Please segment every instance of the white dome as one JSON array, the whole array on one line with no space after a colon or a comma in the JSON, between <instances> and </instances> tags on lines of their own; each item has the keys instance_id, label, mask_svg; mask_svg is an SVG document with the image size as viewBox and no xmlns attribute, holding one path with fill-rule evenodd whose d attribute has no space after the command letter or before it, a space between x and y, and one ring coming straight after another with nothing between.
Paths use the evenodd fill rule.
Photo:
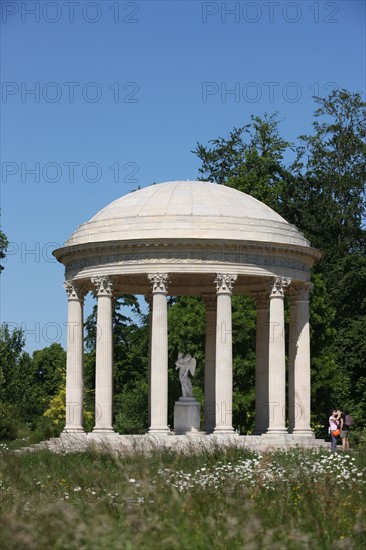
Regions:
<instances>
[{"instance_id":1,"label":"white dome","mask_svg":"<svg viewBox=\"0 0 366 550\"><path fill-rule=\"evenodd\" d=\"M80 226L66 243L67 246L89 243L113 241L127 241L169 239L203 239L278 242L303 246L310 246L308 242L298 230L265 204L246 194L223 185L199 181L173 181L149 186L130 193L116 200L101 210L89 221Z\"/></svg>"}]
</instances>

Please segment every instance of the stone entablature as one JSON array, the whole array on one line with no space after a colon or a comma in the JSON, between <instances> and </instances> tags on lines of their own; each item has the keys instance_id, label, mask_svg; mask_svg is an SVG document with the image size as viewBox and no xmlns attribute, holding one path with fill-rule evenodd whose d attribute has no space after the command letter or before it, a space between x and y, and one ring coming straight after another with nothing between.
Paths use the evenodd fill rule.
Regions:
<instances>
[{"instance_id":1,"label":"stone entablature","mask_svg":"<svg viewBox=\"0 0 366 550\"><path fill-rule=\"evenodd\" d=\"M153 269L174 272L216 272L224 269L236 271L240 274L250 275L271 276L278 274L303 281L308 280L309 268L319 256L319 252L311 248L303 248L271 244L265 245L258 243L232 242L172 242L167 240L162 242L107 243L78 245L74 247L66 247L55 251L56 257L66 265L66 278L88 278L101 271L112 275L118 273L147 273Z\"/></svg>"}]
</instances>

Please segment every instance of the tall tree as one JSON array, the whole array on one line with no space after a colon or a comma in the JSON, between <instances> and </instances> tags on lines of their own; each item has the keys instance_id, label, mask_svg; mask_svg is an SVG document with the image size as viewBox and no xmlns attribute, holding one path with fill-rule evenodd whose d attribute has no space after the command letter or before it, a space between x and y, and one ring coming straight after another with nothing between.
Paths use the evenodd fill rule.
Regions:
<instances>
[{"instance_id":1,"label":"tall tree","mask_svg":"<svg viewBox=\"0 0 366 550\"><path fill-rule=\"evenodd\" d=\"M0 326L0 401L5 402L11 402L12 396L12 387L15 377L15 370L20 360L23 353L23 348L25 344L25 340L23 332L20 328L15 328L11 331L8 324L4 323Z\"/></svg>"},{"instance_id":2,"label":"tall tree","mask_svg":"<svg viewBox=\"0 0 366 550\"><path fill-rule=\"evenodd\" d=\"M287 183L291 176L285 165L284 160L286 153L291 151L293 145L281 137L279 131L279 125L280 121L277 113L263 117L251 116L251 123L239 128L234 128L228 139L220 138L210 141L211 146L207 148L198 143L194 152L202 161L202 165L199 169L200 177L207 180L227 185L250 195L272 207L280 208L283 201L282 197Z\"/></svg>"},{"instance_id":3,"label":"tall tree","mask_svg":"<svg viewBox=\"0 0 366 550\"><path fill-rule=\"evenodd\" d=\"M366 199L365 189L366 177L366 104L359 93L352 93L339 89L325 98L315 98L319 106L315 112L314 134L300 137L302 144L298 150L298 171L304 178L307 199L303 211L303 224L314 244L324 250L324 257L316 269L322 272L329 296L335 311L333 326L336 332L330 348L335 356L338 369L342 374L342 388L338 394L341 401L353 410L359 424L365 424L366 404L365 396L366 378L364 371L366 352L363 336L366 332L366 233L365 229Z\"/></svg>"},{"instance_id":4,"label":"tall tree","mask_svg":"<svg viewBox=\"0 0 366 550\"><path fill-rule=\"evenodd\" d=\"M303 213L301 224L311 236L314 244L328 252L323 265L349 253L366 253L366 237L364 224L366 204L365 200L366 164L366 104L359 93L351 93L345 90L338 90L323 98L316 97L315 101L319 106L314 113L313 134L300 136L300 144L297 149L298 157L292 168L302 177Z\"/></svg>"},{"instance_id":5,"label":"tall tree","mask_svg":"<svg viewBox=\"0 0 366 550\"><path fill-rule=\"evenodd\" d=\"M299 137L299 144L295 147L280 136L278 115L251 118L251 123L233 130L227 139L220 138L211 141L208 148L198 143L194 152L201 160L200 177L236 188L264 202L301 230L314 246L323 250L323 258L315 268L313 276L314 288L311 305L313 330L311 335L314 409L319 419L325 416L328 405L341 401L345 405L356 409L359 424L365 423L366 409L361 393L366 386L363 370L366 360L364 347L358 342L361 332L366 329L365 314L366 307L365 206L366 152L366 105L359 95L342 90L333 92L327 98L314 98L318 106L315 112L313 135ZM296 154L295 160L286 164L291 152ZM347 351L352 347L352 360L347 361Z\"/></svg>"}]
</instances>

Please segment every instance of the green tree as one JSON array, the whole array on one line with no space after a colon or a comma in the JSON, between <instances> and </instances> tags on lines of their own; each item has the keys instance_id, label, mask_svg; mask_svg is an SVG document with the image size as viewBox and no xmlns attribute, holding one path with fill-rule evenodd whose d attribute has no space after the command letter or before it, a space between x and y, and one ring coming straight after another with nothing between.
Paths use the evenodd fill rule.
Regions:
<instances>
[{"instance_id":1,"label":"green tree","mask_svg":"<svg viewBox=\"0 0 366 550\"><path fill-rule=\"evenodd\" d=\"M18 383L17 370L23 355L23 348L25 343L23 331L19 328L15 328L12 332L9 328L8 324L4 323L0 327L0 439L14 439L17 435L20 419L16 398L16 394L14 394L14 389L18 390L18 384L21 380Z\"/></svg>"},{"instance_id":2,"label":"green tree","mask_svg":"<svg viewBox=\"0 0 366 550\"><path fill-rule=\"evenodd\" d=\"M0 262L5 258L5 253L7 249L8 245L8 240L5 234L0 230ZM0 272L4 269L3 265L0 264Z\"/></svg>"},{"instance_id":3,"label":"green tree","mask_svg":"<svg viewBox=\"0 0 366 550\"><path fill-rule=\"evenodd\" d=\"M55 343L50 346L34 352L32 358L32 366L35 395L35 400L33 406L36 416L43 416L44 411L49 407L50 402L58 393L61 387L65 385L66 367L66 353L60 344Z\"/></svg>"},{"instance_id":4,"label":"green tree","mask_svg":"<svg viewBox=\"0 0 366 550\"><path fill-rule=\"evenodd\" d=\"M365 238L366 115L365 104L359 95L342 90L334 92L325 98L314 98L319 107L315 110L314 133L309 136L300 136L297 146L283 139L279 132L279 120L277 114L251 118L250 123L232 131L227 139L221 138L211 141L208 148L198 143L194 152L201 160L200 177L233 187L252 196L268 205L301 230L314 246L322 250L323 258L313 270L314 289L311 300L311 334L313 389L313 409L319 420L325 417L329 407L336 403L356 410L359 424L365 424L366 410L362 393L366 384L363 373L366 360L364 347L358 343L365 324L366 267ZM250 361L250 349L234 355L234 365L243 361ZM241 388L237 391L242 401L250 403L251 384L250 389ZM352 361L347 360L347 351L353 345ZM297 155L291 163L286 164L285 160L293 153Z\"/></svg>"},{"instance_id":5,"label":"green tree","mask_svg":"<svg viewBox=\"0 0 366 550\"><path fill-rule=\"evenodd\" d=\"M267 204L282 213L280 207L283 202L283 194L287 191L288 183L292 177L284 163L284 156L292 150L292 144L281 137L279 131L279 119L277 113L263 117L251 116L251 123L239 128L234 128L227 140L221 138L210 141L211 147L207 148L198 143L194 152L202 160L202 166L199 170L200 176L204 179L227 185L250 195Z\"/></svg>"},{"instance_id":6,"label":"green tree","mask_svg":"<svg viewBox=\"0 0 366 550\"><path fill-rule=\"evenodd\" d=\"M23 348L25 344L25 340L23 332L20 328L15 328L11 331L8 324L4 323L0 327L0 401L11 403L12 401L12 392L15 376L15 370L20 360L23 353Z\"/></svg>"},{"instance_id":7,"label":"green tree","mask_svg":"<svg viewBox=\"0 0 366 550\"><path fill-rule=\"evenodd\" d=\"M308 232L315 246L325 250L327 254L323 262L323 268L327 270L327 265L340 256L350 253L365 253L365 232L363 224L365 217L366 143L366 104L359 93L351 93L345 90L338 90L323 98L315 97L318 107L314 113L313 134L300 136L301 145L297 149L298 157L293 167L302 178L302 192L303 214L301 220L301 227Z\"/></svg>"},{"instance_id":8,"label":"green tree","mask_svg":"<svg viewBox=\"0 0 366 550\"><path fill-rule=\"evenodd\" d=\"M301 145L298 149L297 171L304 184L301 190L303 194L302 227L315 246L322 248L324 255L315 271L321 272L334 312L332 324L335 331L333 340L327 347L327 352L332 355L338 369L332 378L333 403L337 402L353 410L358 425L364 425L366 411L364 390L365 386L364 368L366 361L366 349L363 343L366 324L366 235L365 227L366 137L366 103L362 101L360 94L339 89L325 98L314 98L319 106L315 112L314 133L309 136L301 136Z\"/></svg>"}]
</instances>

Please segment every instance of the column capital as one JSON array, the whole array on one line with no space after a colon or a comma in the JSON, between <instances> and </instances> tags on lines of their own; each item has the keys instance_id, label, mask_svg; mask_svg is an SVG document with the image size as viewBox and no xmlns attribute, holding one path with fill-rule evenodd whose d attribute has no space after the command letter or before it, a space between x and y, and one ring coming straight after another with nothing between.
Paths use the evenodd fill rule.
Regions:
<instances>
[{"instance_id":1,"label":"column capital","mask_svg":"<svg viewBox=\"0 0 366 550\"><path fill-rule=\"evenodd\" d=\"M282 277L277 277L268 282L268 287L270 291L269 298L276 298L274 297L284 298L286 288L291 284L291 280L290 278Z\"/></svg>"},{"instance_id":2,"label":"column capital","mask_svg":"<svg viewBox=\"0 0 366 550\"><path fill-rule=\"evenodd\" d=\"M151 285L152 283L152 292L155 293L162 293L167 294L168 290L169 279L169 275L165 273L164 274L158 273L154 273L152 274L148 274L148 280L149 278Z\"/></svg>"},{"instance_id":3,"label":"column capital","mask_svg":"<svg viewBox=\"0 0 366 550\"><path fill-rule=\"evenodd\" d=\"M84 298L87 293L87 290L79 283L75 282L72 280L67 280L63 282L63 285L68 297L68 300L72 300L83 301Z\"/></svg>"},{"instance_id":4,"label":"column capital","mask_svg":"<svg viewBox=\"0 0 366 550\"><path fill-rule=\"evenodd\" d=\"M112 279L108 276L99 276L92 278L91 281L95 286L96 287L94 293L97 297L102 296L107 296L112 297L113 295L113 283Z\"/></svg>"},{"instance_id":5,"label":"column capital","mask_svg":"<svg viewBox=\"0 0 366 550\"><path fill-rule=\"evenodd\" d=\"M288 295L291 303L304 301L305 302L309 301L309 296L313 289L314 284L310 283L296 283L292 284L288 291Z\"/></svg>"},{"instance_id":6,"label":"column capital","mask_svg":"<svg viewBox=\"0 0 366 550\"><path fill-rule=\"evenodd\" d=\"M218 273L217 275L216 273L215 284L216 284L217 294L232 294L232 289L235 282L237 278L237 274Z\"/></svg>"},{"instance_id":7,"label":"column capital","mask_svg":"<svg viewBox=\"0 0 366 550\"><path fill-rule=\"evenodd\" d=\"M217 298L216 294L203 294L202 297L206 307L206 310L215 310L217 306Z\"/></svg>"},{"instance_id":8,"label":"column capital","mask_svg":"<svg viewBox=\"0 0 366 550\"><path fill-rule=\"evenodd\" d=\"M254 296L257 310L265 310L269 309L269 296L267 292L259 292L254 294L256 295Z\"/></svg>"}]
</instances>

